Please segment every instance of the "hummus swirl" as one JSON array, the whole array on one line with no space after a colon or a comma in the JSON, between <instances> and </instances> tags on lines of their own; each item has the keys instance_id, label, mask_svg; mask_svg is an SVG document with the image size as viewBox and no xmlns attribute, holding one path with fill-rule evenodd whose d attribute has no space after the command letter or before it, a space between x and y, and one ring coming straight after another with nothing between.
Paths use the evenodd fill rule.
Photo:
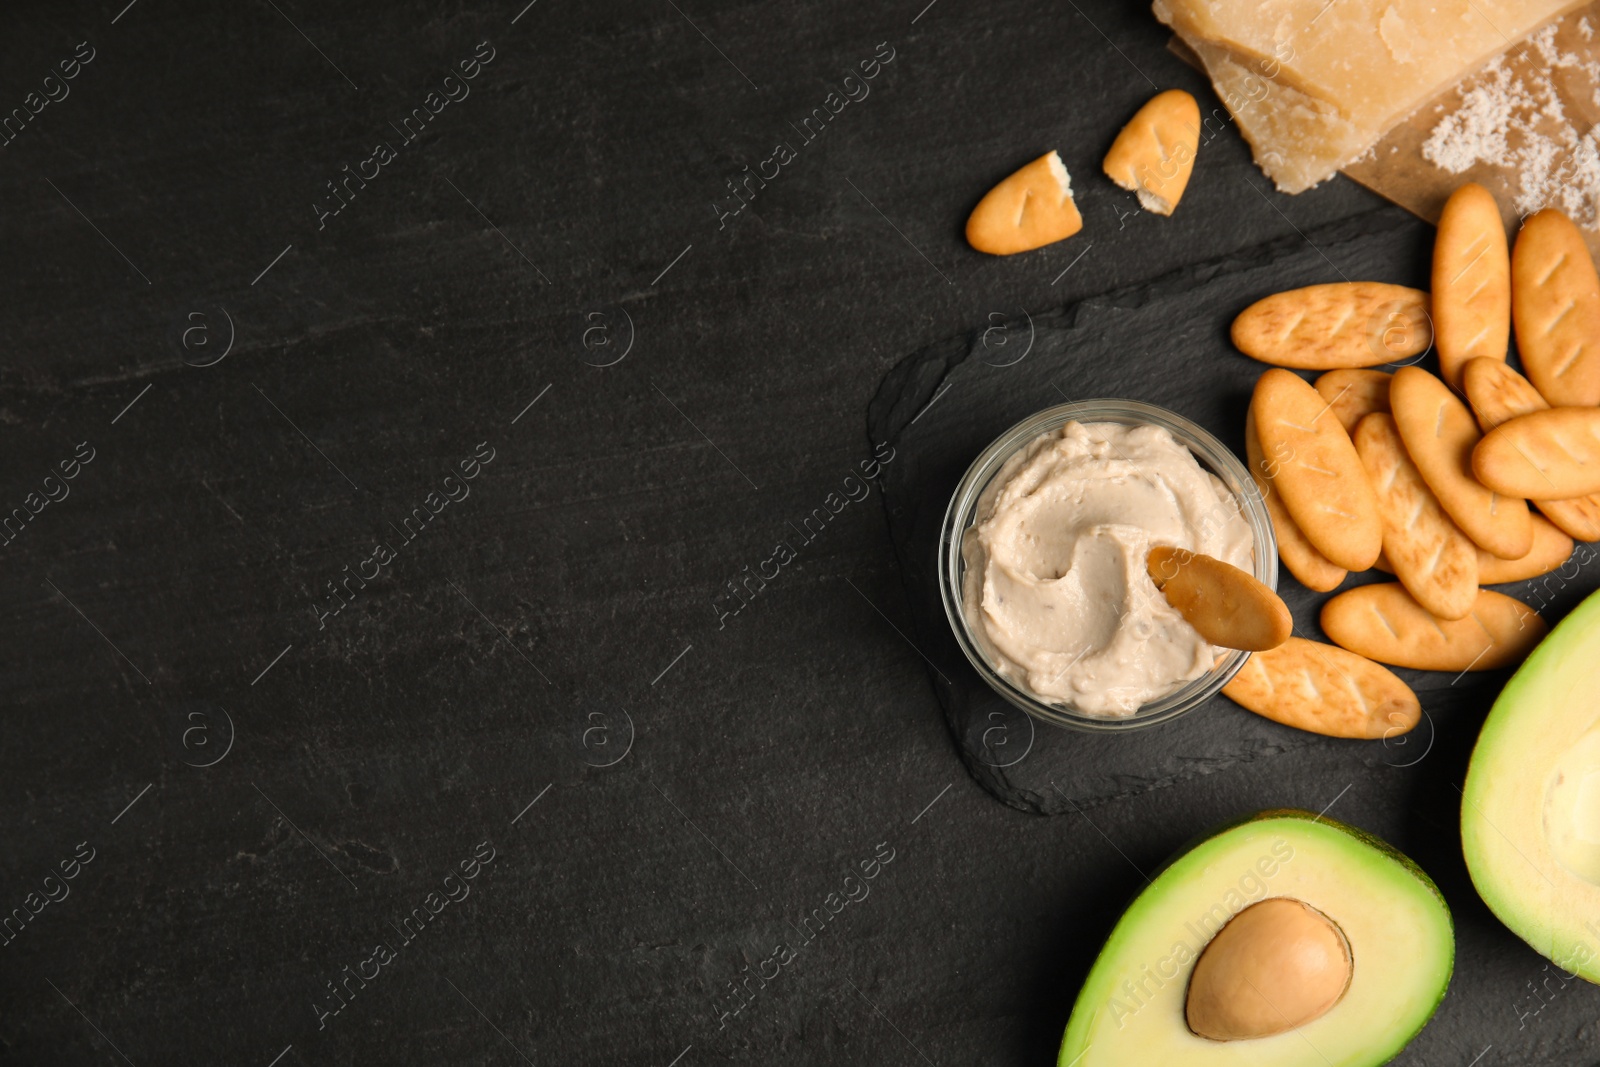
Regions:
<instances>
[{"instance_id":1,"label":"hummus swirl","mask_svg":"<svg viewBox=\"0 0 1600 1067\"><path fill-rule=\"evenodd\" d=\"M1001 676L1045 702L1064 703L1085 714L1111 718L1125 717L1210 671L1220 653L1171 607L1148 576L1145 560L1151 546L1164 545L1207 554L1250 571L1253 535L1232 494L1162 427L1070 422L1037 438L1004 463L979 498L973 524L963 534L963 605L971 634Z\"/></svg>"}]
</instances>

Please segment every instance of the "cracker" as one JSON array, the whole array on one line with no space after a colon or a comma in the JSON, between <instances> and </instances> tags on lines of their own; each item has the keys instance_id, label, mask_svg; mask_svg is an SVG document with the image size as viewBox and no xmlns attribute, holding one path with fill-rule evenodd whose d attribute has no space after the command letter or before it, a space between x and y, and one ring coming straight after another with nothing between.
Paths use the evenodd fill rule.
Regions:
<instances>
[{"instance_id":1,"label":"cracker","mask_svg":"<svg viewBox=\"0 0 1600 1067\"><path fill-rule=\"evenodd\" d=\"M1547 208L1527 219L1518 235L1512 258L1512 301L1517 347L1528 377L1551 405L1594 405L1600 402L1600 280L1580 230L1563 213Z\"/></svg>"},{"instance_id":2,"label":"cracker","mask_svg":"<svg viewBox=\"0 0 1600 1067\"><path fill-rule=\"evenodd\" d=\"M1051 151L1013 173L986 194L971 213L966 226L966 236L971 246L978 251L999 255L1020 253L1062 240L1079 232L1082 227L1082 217L1073 200L1070 177L1057 152Z\"/></svg>"},{"instance_id":3,"label":"cracker","mask_svg":"<svg viewBox=\"0 0 1600 1067\"><path fill-rule=\"evenodd\" d=\"M1486 433L1508 419L1548 409L1549 405L1528 380L1500 360L1475 359L1468 362L1463 370L1462 381L1469 403L1480 426ZM1534 505L1561 531L1572 538L1585 541L1600 540L1600 495L1589 495L1563 500L1535 500Z\"/></svg>"},{"instance_id":4,"label":"cracker","mask_svg":"<svg viewBox=\"0 0 1600 1067\"><path fill-rule=\"evenodd\" d=\"M1537 412L1507 420L1485 435L1472 452L1472 469L1479 482L1497 492L1534 499L1566 499L1600 492L1600 408L1561 407Z\"/></svg>"},{"instance_id":5,"label":"cracker","mask_svg":"<svg viewBox=\"0 0 1600 1067\"><path fill-rule=\"evenodd\" d=\"M1328 403L1347 432L1353 432L1357 423L1366 415L1375 412L1386 412L1390 411L1389 390L1392 376L1384 371L1361 369L1337 369L1322 374L1313 385Z\"/></svg>"},{"instance_id":6,"label":"cracker","mask_svg":"<svg viewBox=\"0 0 1600 1067\"><path fill-rule=\"evenodd\" d=\"M1590 542L1600 541L1600 494L1562 500L1535 501L1535 505L1556 526L1575 540Z\"/></svg>"},{"instance_id":7,"label":"cracker","mask_svg":"<svg viewBox=\"0 0 1600 1067\"><path fill-rule=\"evenodd\" d=\"M1330 599L1321 610L1321 629L1343 648L1381 662L1415 669L1458 672L1490 670L1518 664L1546 634L1547 626L1533 610L1514 598L1489 590L1480 590L1469 616L1453 621L1435 619L1397 583L1384 583L1351 589Z\"/></svg>"},{"instance_id":8,"label":"cracker","mask_svg":"<svg viewBox=\"0 0 1600 1067\"><path fill-rule=\"evenodd\" d=\"M1247 461L1251 474L1272 521L1280 559L1295 578L1309 589L1325 593L1341 585L1348 571L1327 560L1310 542L1289 515L1280 495L1272 485L1271 472L1276 470L1276 462L1269 463L1264 457L1255 431L1253 416L1247 411L1245 432Z\"/></svg>"},{"instance_id":9,"label":"cracker","mask_svg":"<svg viewBox=\"0 0 1600 1067\"><path fill-rule=\"evenodd\" d=\"M1507 355L1511 313L1510 259L1504 224L1492 193L1474 182L1460 186L1447 200L1438 223L1432 266L1431 306L1436 345L1442 377L1453 386L1460 387L1462 365L1476 357L1504 361Z\"/></svg>"},{"instance_id":10,"label":"cracker","mask_svg":"<svg viewBox=\"0 0 1600 1067\"><path fill-rule=\"evenodd\" d=\"M1143 105L1118 134L1103 162L1104 173L1121 188L1135 192L1142 207L1153 213L1168 217L1175 210L1190 178L1198 146L1201 119L1198 105L1192 94L1175 89L1160 93Z\"/></svg>"},{"instance_id":11,"label":"cracker","mask_svg":"<svg viewBox=\"0 0 1600 1067\"><path fill-rule=\"evenodd\" d=\"M1256 302L1239 314L1231 326L1233 344L1248 356L1277 366L1311 370L1369 367L1405 359L1426 352L1433 338L1428 314L1428 294L1410 287L1375 282L1346 282L1317 285L1278 293Z\"/></svg>"},{"instance_id":12,"label":"cracker","mask_svg":"<svg viewBox=\"0 0 1600 1067\"><path fill-rule=\"evenodd\" d=\"M1255 385L1250 408L1262 452L1276 461L1271 477L1292 519L1313 546L1334 565L1357 571L1370 567L1383 547L1383 528L1375 495L1349 436L1320 394L1302 379L1288 370L1268 369Z\"/></svg>"},{"instance_id":13,"label":"cracker","mask_svg":"<svg viewBox=\"0 0 1600 1067\"><path fill-rule=\"evenodd\" d=\"M1406 589L1433 614L1445 619L1461 619L1472 609L1478 590L1478 549L1455 524L1431 492L1406 451L1391 415L1379 412L1365 417L1358 426L1353 441L1376 492L1383 521L1383 554Z\"/></svg>"},{"instance_id":14,"label":"cracker","mask_svg":"<svg viewBox=\"0 0 1600 1067\"><path fill-rule=\"evenodd\" d=\"M1269 651L1254 653L1221 692L1250 711L1282 724L1327 736L1366 739L1386 738L1406 733L1419 722L1422 708L1415 694L1398 676L1371 660L1333 645L1292 637L1282 645Z\"/></svg>"},{"instance_id":15,"label":"cracker","mask_svg":"<svg viewBox=\"0 0 1600 1067\"><path fill-rule=\"evenodd\" d=\"M1147 558L1147 573L1169 603L1212 645L1256 652L1281 645L1291 634L1292 622L1289 609L1273 590L1242 569L1208 555L1163 545L1151 548Z\"/></svg>"},{"instance_id":16,"label":"cracker","mask_svg":"<svg viewBox=\"0 0 1600 1067\"><path fill-rule=\"evenodd\" d=\"M1546 409L1550 406L1531 383L1503 361L1489 358L1479 358L1468 361L1461 370L1460 385L1475 418L1484 434L1509 419Z\"/></svg>"},{"instance_id":17,"label":"cracker","mask_svg":"<svg viewBox=\"0 0 1600 1067\"><path fill-rule=\"evenodd\" d=\"M1501 558L1516 559L1526 555L1532 544L1531 515L1524 500L1499 494L1480 484L1472 474L1471 455L1481 436L1474 418L1462 401L1437 377L1415 366L1397 370L1391 388L1392 414L1407 451L1430 489L1453 520L1474 543Z\"/></svg>"},{"instance_id":18,"label":"cracker","mask_svg":"<svg viewBox=\"0 0 1600 1067\"><path fill-rule=\"evenodd\" d=\"M1478 581L1483 585L1518 582L1545 574L1559 567L1570 557L1574 547L1573 539L1549 520L1536 514L1533 518L1534 535L1532 547L1527 555L1517 560L1503 560L1479 549L1478 564Z\"/></svg>"}]
</instances>

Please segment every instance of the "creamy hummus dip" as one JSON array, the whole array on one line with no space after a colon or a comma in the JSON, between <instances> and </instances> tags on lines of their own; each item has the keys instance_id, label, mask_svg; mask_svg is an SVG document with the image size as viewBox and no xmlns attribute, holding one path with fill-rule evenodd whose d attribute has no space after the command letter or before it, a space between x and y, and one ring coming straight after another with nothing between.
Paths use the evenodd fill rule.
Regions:
<instances>
[{"instance_id":1,"label":"creamy hummus dip","mask_svg":"<svg viewBox=\"0 0 1600 1067\"><path fill-rule=\"evenodd\" d=\"M1002 677L1047 703L1064 703L1087 715L1121 718L1210 671L1220 653L1172 608L1148 576L1145 560L1152 545L1164 545L1207 554L1250 571L1253 535L1233 496L1216 477L1202 469L1191 453L1162 427L1070 422L1035 439L1004 464L980 496L973 524L963 534L963 608L972 636Z\"/></svg>"}]
</instances>

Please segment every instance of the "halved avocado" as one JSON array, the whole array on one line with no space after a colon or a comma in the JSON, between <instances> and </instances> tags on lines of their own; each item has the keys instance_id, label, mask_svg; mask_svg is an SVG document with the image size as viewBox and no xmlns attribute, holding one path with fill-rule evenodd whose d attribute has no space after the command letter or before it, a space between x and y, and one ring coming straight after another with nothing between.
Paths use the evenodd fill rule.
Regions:
<instances>
[{"instance_id":1,"label":"halved avocado","mask_svg":"<svg viewBox=\"0 0 1600 1067\"><path fill-rule=\"evenodd\" d=\"M1150 1065L1273 1067L1368 1067L1389 1061L1421 1030L1443 997L1453 968L1454 944L1451 916L1435 885L1414 863L1375 837L1330 819L1295 809L1260 812L1209 836L1171 861L1125 911L1088 975L1068 1022L1059 1057L1059 1067ZM1246 1035L1223 1040L1196 1033L1196 1011L1214 1016L1219 1002ZM1341 957L1332 938L1307 947L1322 920L1337 930L1345 950ZM1199 1019L1201 1031L1241 1033L1211 1019ZM1257 921L1268 910L1290 917Z\"/></svg>"},{"instance_id":2,"label":"halved avocado","mask_svg":"<svg viewBox=\"0 0 1600 1067\"><path fill-rule=\"evenodd\" d=\"M1564 971L1600 984L1600 696L1600 594L1592 594L1542 641L1505 686L1485 722L1473 752L1463 790L1462 837L1466 864L1479 894L1503 923Z\"/></svg>"}]
</instances>

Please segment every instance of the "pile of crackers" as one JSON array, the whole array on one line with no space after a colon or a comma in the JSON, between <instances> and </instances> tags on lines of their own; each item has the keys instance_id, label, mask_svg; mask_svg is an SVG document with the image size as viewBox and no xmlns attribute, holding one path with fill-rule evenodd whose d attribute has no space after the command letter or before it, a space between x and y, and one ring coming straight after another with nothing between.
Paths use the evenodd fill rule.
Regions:
<instances>
[{"instance_id":1,"label":"pile of crackers","mask_svg":"<svg viewBox=\"0 0 1600 1067\"><path fill-rule=\"evenodd\" d=\"M1293 575L1313 591L1332 591L1353 571L1382 568L1398 581L1360 586L1334 596L1321 608L1321 627L1334 645L1297 638L1252 658L1223 692L1246 707L1280 722L1332 736L1388 738L1416 724L1421 706L1408 686L1380 664L1460 673L1515 665L1545 636L1547 625L1522 602L1482 586L1536 578L1564 565L1578 540L1600 541L1600 280L1578 227L1557 210L1544 210L1526 220L1511 250L1492 194L1470 183L1451 196L1438 226L1430 292L1366 281L1319 285L1273 295L1247 308L1232 324L1233 343L1248 356L1275 365L1258 379L1246 420L1248 463L1274 524L1281 560ZM1391 373L1371 368L1416 359L1435 347L1442 378L1412 363ZM1513 326L1525 378L1506 363ZM1313 386L1294 370L1325 371Z\"/></svg>"}]
</instances>

